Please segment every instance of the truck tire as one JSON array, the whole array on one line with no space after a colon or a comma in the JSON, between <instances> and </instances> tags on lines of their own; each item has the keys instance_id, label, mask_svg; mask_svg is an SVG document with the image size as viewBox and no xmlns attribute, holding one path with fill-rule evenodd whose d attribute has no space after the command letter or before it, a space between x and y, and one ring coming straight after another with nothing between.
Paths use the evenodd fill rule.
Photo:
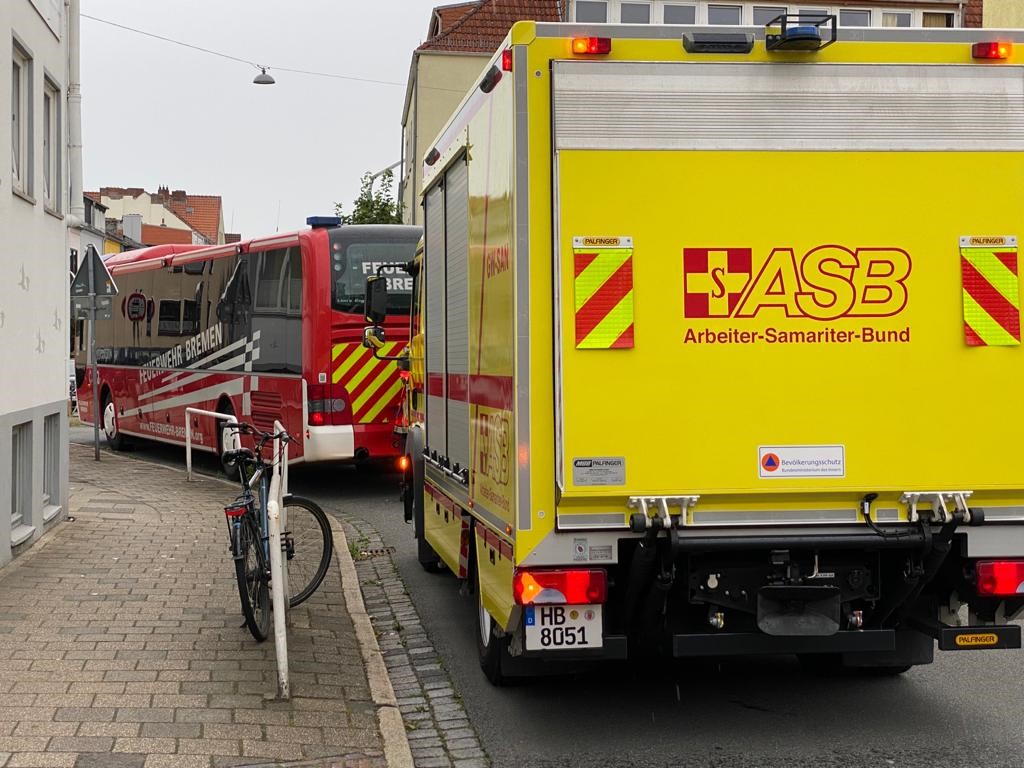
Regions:
<instances>
[{"instance_id":1,"label":"truck tire","mask_svg":"<svg viewBox=\"0 0 1024 768\"><path fill-rule=\"evenodd\" d=\"M410 458L409 478L407 482L406 495L406 503L411 505L411 515L417 547L417 560L426 573L441 573L446 570L441 559L425 539L424 520L424 469L422 457L418 455L418 451L414 451Z\"/></svg>"},{"instance_id":2,"label":"truck tire","mask_svg":"<svg viewBox=\"0 0 1024 768\"><path fill-rule=\"evenodd\" d=\"M504 686L508 680L503 671L503 662L508 653L508 648L510 640L509 636L499 636L496 623L484 607L482 597L482 591L478 581L476 590L477 606L477 643L479 660L481 668L489 682L496 686Z\"/></svg>"}]
</instances>

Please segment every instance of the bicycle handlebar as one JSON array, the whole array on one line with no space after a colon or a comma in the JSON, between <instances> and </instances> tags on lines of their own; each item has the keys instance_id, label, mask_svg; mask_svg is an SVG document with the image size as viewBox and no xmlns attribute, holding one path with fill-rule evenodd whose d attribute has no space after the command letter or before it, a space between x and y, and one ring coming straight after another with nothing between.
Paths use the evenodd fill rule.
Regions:
<instances>
[{"instance_id":1,"label":"bicycle handlebar","mask_svg":"<svg viewBox=\"0 0 1024 768\"><path fill-rule=\"evenodd\" d=\"M268 442L275 440L280 440L284 443L292 442L295 440L285 431L281 431L276 433L263 431L258 429L251 424L243 422L237 422L235 426L228 429L237 434L247 434L259 438L256 447L256 455L262 457L262 450Z\"/></svg>"}]
</instances>

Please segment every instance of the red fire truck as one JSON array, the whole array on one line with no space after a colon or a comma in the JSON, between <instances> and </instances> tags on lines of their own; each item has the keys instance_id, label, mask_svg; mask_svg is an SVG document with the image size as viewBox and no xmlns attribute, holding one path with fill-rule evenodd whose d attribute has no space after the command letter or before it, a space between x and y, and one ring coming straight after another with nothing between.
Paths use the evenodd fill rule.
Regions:
<instances>
[{"instance_id":1,"label":"red fire truck","mask_svg":"<svg viewBox=\"0 0 1024 768\"><path fill-rule=\"evenodd\" d=\"M341 225L334 217L311 217L308 230L215 246L164 245L118 254L106 262L120 290L110 319L97 321L96 348L101 426L111 447L119 450L130 437L183 445L187 406L214 411L269 429L277 418L297 440L290 453L294 460L309 462L389 458L399 454L393 430L403 388L395 363L378 359L361 345L363 292L367 274L387 274L392 298L391 352L405 346L412 282L396 265L412 260L420 228L395 225ZM191 434L198 449L221 452L229 439L218 419L191 415ZM92 424L92 379L85 350L76 364L84 370L79 391L81 419Z\"/></svg>"}]
</instances>

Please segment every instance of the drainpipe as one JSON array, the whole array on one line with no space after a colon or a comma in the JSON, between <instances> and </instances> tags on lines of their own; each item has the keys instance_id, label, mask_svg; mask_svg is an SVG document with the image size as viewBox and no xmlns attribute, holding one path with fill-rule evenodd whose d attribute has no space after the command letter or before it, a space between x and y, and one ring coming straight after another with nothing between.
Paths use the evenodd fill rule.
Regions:
<instances>
[{"instance_id":1,"label":"drainpipe","mask_svg":"<svg viewBox=\"0 0 1024 768\"><path fill-rule=\"evenodd\" d=\"M69 79L67 99L68 109L68 150L69 199L67 224L68 228L81 228L85 223L83 191L81 109L80 64L80 0L65 0L65 6L68 16L68 39Z\"/></svg>"}]
</instances>

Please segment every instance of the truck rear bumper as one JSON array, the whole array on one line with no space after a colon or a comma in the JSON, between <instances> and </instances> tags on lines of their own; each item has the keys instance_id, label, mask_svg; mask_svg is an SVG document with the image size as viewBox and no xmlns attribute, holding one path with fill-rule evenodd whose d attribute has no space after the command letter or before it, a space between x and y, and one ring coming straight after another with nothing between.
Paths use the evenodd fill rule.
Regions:
<instances>
[{"instance_id":1,"label":"truck rear bumper","mask_svg":"<svg viewBox=\"0 0 1024 768\"><path fill-rule=\"evenodd\" d=\"M889 629L883 630L842 631L830 636L773 636L758 632L736 633L675 634L672 640L673 655L677 657L778 654L876 652L893 651L896 647L896 631Z\"/></svg>"}]
</instances>

